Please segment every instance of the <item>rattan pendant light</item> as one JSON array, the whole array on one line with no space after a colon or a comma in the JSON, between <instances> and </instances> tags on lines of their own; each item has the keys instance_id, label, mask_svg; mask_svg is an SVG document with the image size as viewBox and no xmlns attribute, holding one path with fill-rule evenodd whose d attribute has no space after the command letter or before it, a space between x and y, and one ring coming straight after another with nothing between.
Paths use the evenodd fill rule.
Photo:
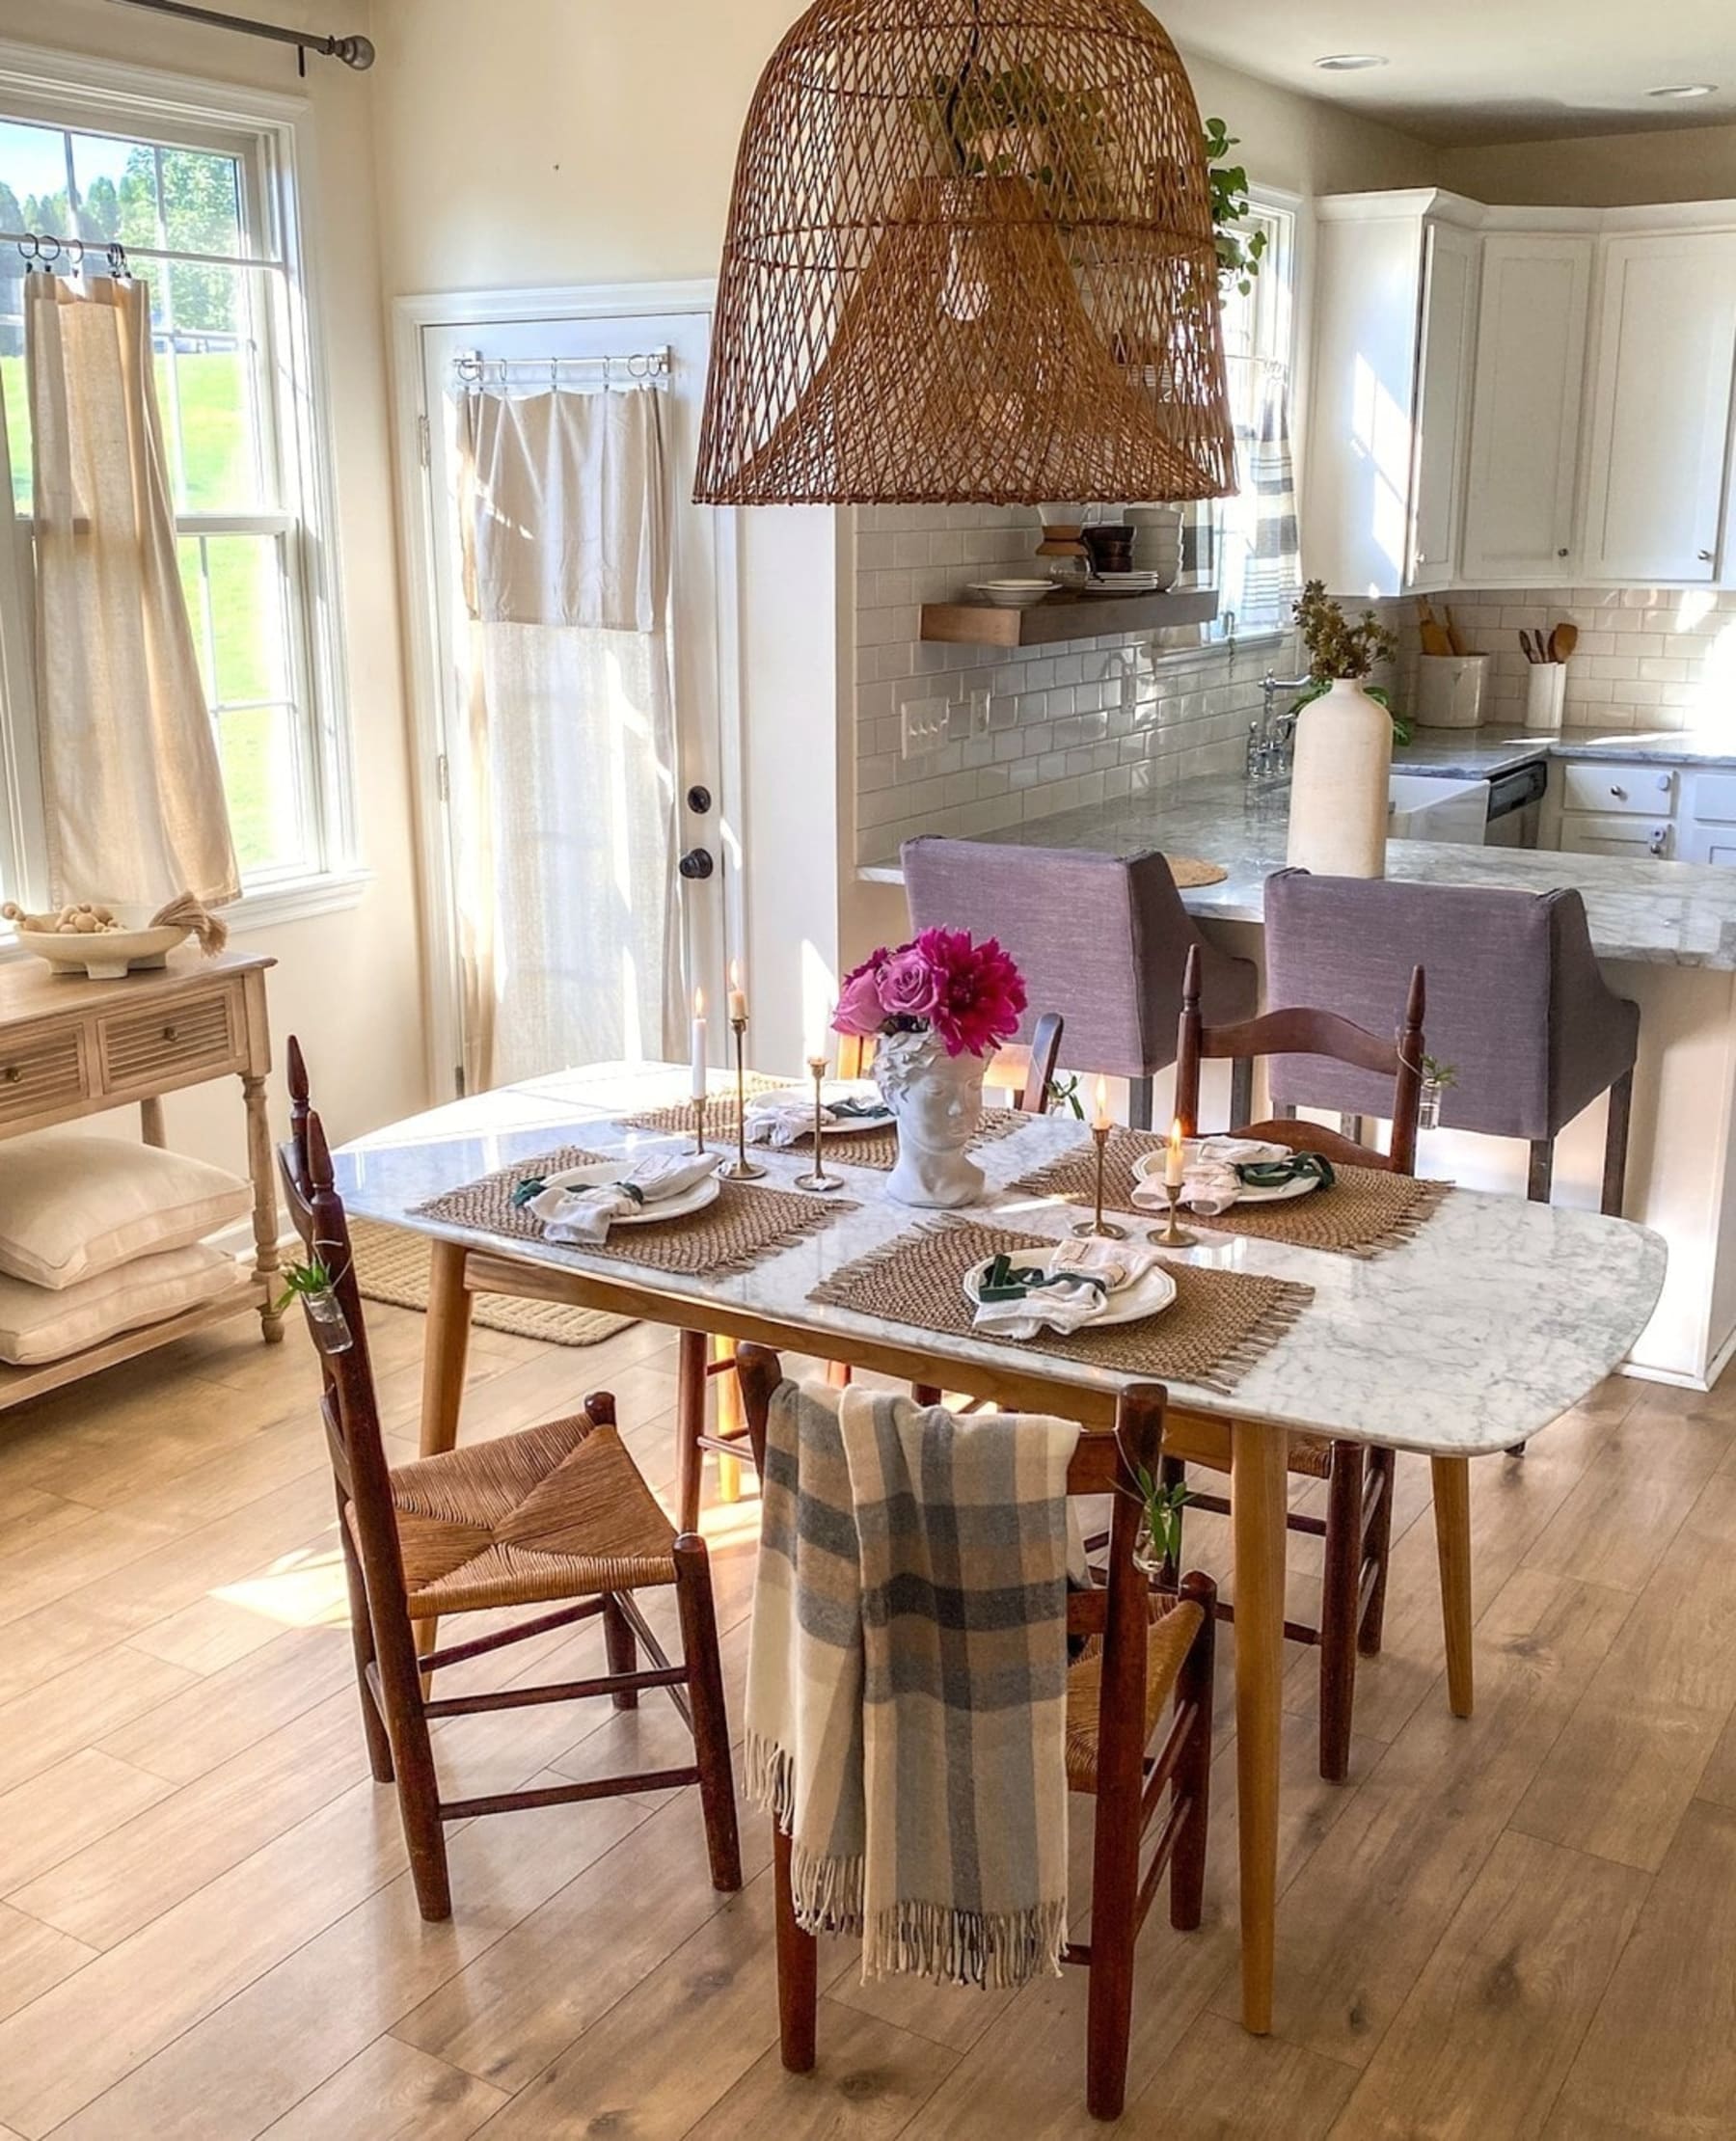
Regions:
<instances>
[{"instance_id":1,"label":"rattan pendant light","mask_svg":"<svg viewBox=\"0 0 1736 2141\"><path fill-rule=\"evenodd\" d=\"M1234 487L1234 453L1225 390L1216 260L1200 121L1189 82L1168 36L1138 0L820 0L791 28L762 75L741 143L720 275L696 488L701 503L1038 501L1042 500L1176 501L1220 496Z\"/></svg>"}]
</instances>

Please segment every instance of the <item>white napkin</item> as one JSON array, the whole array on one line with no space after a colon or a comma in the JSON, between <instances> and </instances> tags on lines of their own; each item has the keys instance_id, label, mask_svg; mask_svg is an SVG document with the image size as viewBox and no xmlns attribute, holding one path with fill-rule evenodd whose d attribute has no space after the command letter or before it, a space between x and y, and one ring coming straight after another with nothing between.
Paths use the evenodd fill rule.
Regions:
<instances>
[{"instance_id":1,"label":"white napkin","mask_svg":"<svg viewBox=\"0 0 1736 2141\"><path fill-rule=\"evenodd\" d=\"M1219 1135L1185 1142L1181 1202L1204 1218L1229 1211L1243 1192L1236 1167L1288 1157L1288 1149L1272 1142ZM1164 1211L1169 1206L1161 1168L1136 1181L1131 1201L1145 1210Z\"/></svg>"},{"instance_id":2,"label":"white napkin","mask_svg":"<svg viewBox=\"0 0 1736 2141\"><path fill-rule=\"evenodd\" d=\"M812 1095L796 1088L763 1095L748 1100L745 1116L746 1139L749 1144L766 1144L781 1149L792 1145L812 1132L814 1114Z\"/></svg>"},{"instance_id":3,"label":"white napkin","mask_svg":"<svg viewBox=\"0 0 1736 2141\"><path fill-rule=\"evenodd\" d=\"M1044 1258L1051 1274L1050 1283L1033 1289L1017 1301L978 1303L973 1319L973 1329L1000 1338L1030 1339L1045 1328L1064 1334L1076 1330L1102 1316L1111 1297L1149 1272L1158 1260L1151 1252L1121 1243L1085 1239L1058 1244L1052 1252L1029 1252L1033 1263ZM1103 1287L1068 1283L1062 1273L1088 1273L1103 1281ZM1012 1258L1017 1266L1022 1259L1017 1251Z\"/></svg>"},{"instance_id":4,"label":"white napkin","mask_svg":"<svg viewBox=\"0 0 1736 2141\"><path fill-rule=\"evenodd\" d=\"M745 1116L747 1143L786 1148L812 1134L814 1116L813 1090L792 1087L763 1094L748 1100ZM871 1100L879 1105L879 1094L871 1081L841 1081L822 1087L822 1110L844 1100Z\"/></svg>"},{"instance_id":5,"label":"white napkin","mask_svg":"<svg viewBox=\"0 0 1736 2141\"><path fill-rule=\"evenodd\" d=\"M630 1166L613 1181L578 1188L552 1181L527 1206L544 1225L545 1238L557 1243L595 1245L605 1242L614 1220L648 1206L679 1196L709 1177L718 1167L720 1155L714 1153L670 1152L666 1151L646 1155Z\"/></svg>"}]
</instances>

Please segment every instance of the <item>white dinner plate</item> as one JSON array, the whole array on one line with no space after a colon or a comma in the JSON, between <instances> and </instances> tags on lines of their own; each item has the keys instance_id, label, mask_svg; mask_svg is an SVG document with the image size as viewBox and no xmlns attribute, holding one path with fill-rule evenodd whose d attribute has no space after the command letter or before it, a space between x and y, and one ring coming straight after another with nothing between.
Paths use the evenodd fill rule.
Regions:
<instances>
[{"instance_id":1,"label":"white dinner plate","mask_svg":"<svg viewBox=\"0 0 1736 2141\"><path fill-rule=\"evenodd\" d=\"M668 1197L611 1218L610 1227L659 1223L694 1213L718 1200L721 1186L715 1171L679 1195ZM606 1185L621 1180L624 1171L621 1161L608 1161L561 1171L545 1178L544 1188L585 1188Z\"/></svg>"},{"instance_id":2,"label":"white dinner plate","mask_svg":"<svg viewBox=\"0 0 1736 2141\"><path fill-rule=\"evenodd\" d=\"M1239 1188L1235 1205L1258 1205L1293 1200L1320 1187L1317 1178L1305 1177L1278 1186L1263 1188ZM1161 1179L1167 1156L1163 1151L1152 1151L1140 1155L1134 1164L1134 1176L1139 1179Z\"/></svg>"},{"instance_id":3,"label":"white dinner plate","mask_svg":"<svg viewBox=\"0 0 1736 2141\"><path fill-rule=\"evenodd\" d=\"M1160 1264L1153 1264L1145 1274L1110 1293L1103 1313L1083 1327L1091 1329L1138 1321L1160 1313L1174 1302L1178 1291L1175 1280ZM973 1311L981 1306L980 1286L994 1260L988 1258L963 1275L963 1289L965 1302ZM1049 1270L1053 1251L1009 1252L1017 1266Z\"/></svg>"}]
</instances>

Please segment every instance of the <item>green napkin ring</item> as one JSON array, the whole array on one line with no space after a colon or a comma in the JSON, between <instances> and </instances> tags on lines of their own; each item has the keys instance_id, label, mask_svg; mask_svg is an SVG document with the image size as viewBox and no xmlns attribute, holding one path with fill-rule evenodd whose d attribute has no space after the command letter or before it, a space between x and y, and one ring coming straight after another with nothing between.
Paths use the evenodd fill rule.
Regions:
<instances>
[{"instance_id":1,"label":"green napkin ring","mask_svg":"<svg viewBox=\"0 0 1736 2141\"><path fill-rule=\"evenodd\" d=\"M1299 1152L1282 1160L1237 1164L1234 1170L1242 1186L1253 1189L1266 1189L1282 1187L1298 1180L1315 1180L1325 1189L1336 1183L1336 1174L1331 1162L1322 1155L1310 1152Z\"/></svg>"},{"instance_id":2,"label":"green napkin ring","mask_svg":"<svg viewBox=\"0 0 1736 2141\"><path fill-rule=\"evenodd\" d=\"M1039 1267L1014 1265L1008 1254L1000 1253L993 1259L977 1290L977 1298L984 1304L1023 1300L1031 1291L1058 1284L1068 1284L1094 1288L1099 1296L1107 1297L1107 1282L1099 1274L1082 1271L1046 1272Z\"/></svg>"}]
</instances>

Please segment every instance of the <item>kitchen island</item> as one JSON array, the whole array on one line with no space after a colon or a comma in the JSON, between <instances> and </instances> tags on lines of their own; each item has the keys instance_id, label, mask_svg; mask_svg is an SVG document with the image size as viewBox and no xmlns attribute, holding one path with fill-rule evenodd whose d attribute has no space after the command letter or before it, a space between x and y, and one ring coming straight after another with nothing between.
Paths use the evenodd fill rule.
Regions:
<instances>
[{"instance_id":1,"label":"kitchen island","mask_svg":"<svg viewBox=\"0 0 1736 2141\"><path fill-rule=\"evenodd\" d=\"M1573 885L1585 899L1593 944L1614 989L1641 1005L1641 1024L1631 1135L1626 1215L1658 1230L1670 1248L1669 1271L1657 1312L1629 1360L1633 1371L1695 1387L1711 1387L1736 1345L1736 869L1548 851L1395 840L1388 847L1388 877L1424 884L1501 887L1534 893ZM1125 855L1155 849L1217 862L1228 872L1224 881L1184 893L1184 903L1229 949L1261 960L1264 881L1287 861L1288 790L1255 791L1238 775L1204 776L1150 797L1132 797L1006 828L991 837L1002 844L1086 849ZM1524 1195L1526 1150L1523 1144L1443 1131L1424 1133L1421 1166L1472 1186ZM1603 1108L1599 1102L1565 1129L1557 1146L1555 1202L1596 1209L1601 1177ZM896 860L859 873L877 883L902 884ZM1532 756L1560 742L1546 736L1527 740ZM1621 739L1630 757L1639 739Z\"/></svg>"}]
</instances>

